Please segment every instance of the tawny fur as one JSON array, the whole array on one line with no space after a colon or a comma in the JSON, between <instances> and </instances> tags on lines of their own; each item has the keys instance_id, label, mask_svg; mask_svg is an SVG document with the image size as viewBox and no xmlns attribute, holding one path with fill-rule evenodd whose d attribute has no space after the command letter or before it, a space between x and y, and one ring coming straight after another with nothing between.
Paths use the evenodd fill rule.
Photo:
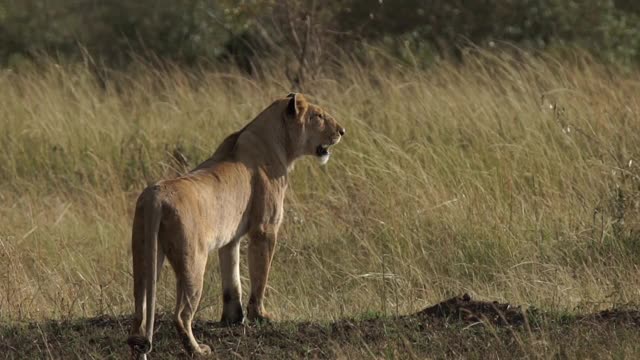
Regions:
<instances>
[{"instance_id":1,"label":"tawny fur","mask_svg":"<svg viewBox=\"0 0 640 360\"><path fill-rule=\"evenodd\" d=\"M270 319L263 306L264 295L279 228L283 215L283 203L288 181L288 173L296 159L305 155L314 155L326 162L329 155L324 149L337 143L344 134L344 129L322 109L310 103L300 94L292 94L285 98L277 100L241 130L227 137L212 156L186 175L175 179L161 181L145 189L138 199L133 223L132 242L135 307L134 323L128 342L135 357L151 352L156 294L156 284L165 256L175 271L177 283L177 301L174 320L177 331L187 351L192 354L208 354L211 348L197 342L192 332L192 320L200 300L208 254L212 250L218 250L223 291L222 321L227 324L240 323L244 318L241 301L242 295L239 272L239 246L241 237L249 235L248 255L251 290L246 313L250 321Z\"/></svg>"}]
</instances>

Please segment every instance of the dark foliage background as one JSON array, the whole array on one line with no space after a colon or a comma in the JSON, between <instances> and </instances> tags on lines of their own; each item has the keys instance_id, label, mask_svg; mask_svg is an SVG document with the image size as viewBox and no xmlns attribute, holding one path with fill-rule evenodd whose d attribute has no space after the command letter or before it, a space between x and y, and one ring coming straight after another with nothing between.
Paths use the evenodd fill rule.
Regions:
<instances>
[{"instance_id":1,"label":"dark foliage background","mask_svg":"<svg viewBox=\"0 0 640 360\"><path fill-rule=\"evenodd\" d=\"M128 66L134 56L173 62L189 66L234 61L250 72L265 58L282 56L290 59L298 69L292 77L312 76L303 70L315 68L337 51L357 52L365 44L381 46L401 58L411 57L411 61L429 62L438 58L464 61L464 49L469 43L485 47L503 47L509 44L535 49L578 47L586 49L604 60L633 64L640 59L640 3L632 0L396 0L277 1L273 0L182 0L0 0L0 62L6 66L15 66L21 62L36 60L44 54L62 59L86 59L88 54L94 62L114 67Z\"/></svg>"}]
</instances>

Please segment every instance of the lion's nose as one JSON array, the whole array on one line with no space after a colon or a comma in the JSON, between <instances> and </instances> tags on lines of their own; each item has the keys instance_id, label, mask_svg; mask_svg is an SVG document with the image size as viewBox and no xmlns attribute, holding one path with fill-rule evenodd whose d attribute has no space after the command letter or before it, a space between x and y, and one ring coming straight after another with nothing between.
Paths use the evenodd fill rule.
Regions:
<instances>
[{"instance_id":1,"label":"lion's nose","mask_svg":"<svg viewBox=\"0 0 640 360\"><path fill-rule=\"evenodd\" d=\"M344 136L345 132L346 134L346 129L344 128L339 128L338 131L341 136Z\"/></svg>"}]
</instances>

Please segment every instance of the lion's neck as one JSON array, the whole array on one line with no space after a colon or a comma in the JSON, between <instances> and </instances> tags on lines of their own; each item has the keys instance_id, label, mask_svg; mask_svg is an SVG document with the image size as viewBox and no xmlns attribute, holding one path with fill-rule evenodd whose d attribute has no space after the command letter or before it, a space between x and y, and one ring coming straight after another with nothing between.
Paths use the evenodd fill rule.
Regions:
<instances>
[{"instance_id":1,"label":"lion's neck","mask_svg":"<svg viewBox=\"0 0 640 360\"><path fill-rule=\"evenodd\" d=\"M277 129L277 124L255 124L257 126L246 129L239 137L234 151L237 159L253 168L263 168L270 177L275 178L285 177L293 166L294 161L288 153L287 144L287 140L284 135L284 129Z\"/></svg>"},{"instance_id":2,"label":"lion's neck","mask_svg":"<svg viewBox=\"0 0 640 360\"><path fill-rule=\"evenodd\" d=\"M238 161L253 169L262 169L271 179L287 178L288 173L293 169L296 156L294 149L300 144L293 144L290 139L282 116L283 110L280 106L273 105L266 109L242 129L226 138L213 155L196 169L212 166L216 163L223 161Z\"/></svg>"}]
</instances>

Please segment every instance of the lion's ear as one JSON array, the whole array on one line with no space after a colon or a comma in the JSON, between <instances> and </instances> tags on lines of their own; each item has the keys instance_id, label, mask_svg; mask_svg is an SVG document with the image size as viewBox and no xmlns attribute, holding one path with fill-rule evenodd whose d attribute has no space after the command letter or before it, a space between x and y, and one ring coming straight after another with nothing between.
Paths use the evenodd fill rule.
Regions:
<instances>
[{"instance_id":1,"label":"lion's ear","mask_svg":"<svg viewBox=\"0 0 640 360\"><path fill-rule=\"evenodd\" d=\"M287 106L287 112L291 117L295 118L299 118L302 114L306 112L308 106L308 102L302 94L296 93L291 93L286 97L290 99Z\"/></svg>"}]
</instances>

